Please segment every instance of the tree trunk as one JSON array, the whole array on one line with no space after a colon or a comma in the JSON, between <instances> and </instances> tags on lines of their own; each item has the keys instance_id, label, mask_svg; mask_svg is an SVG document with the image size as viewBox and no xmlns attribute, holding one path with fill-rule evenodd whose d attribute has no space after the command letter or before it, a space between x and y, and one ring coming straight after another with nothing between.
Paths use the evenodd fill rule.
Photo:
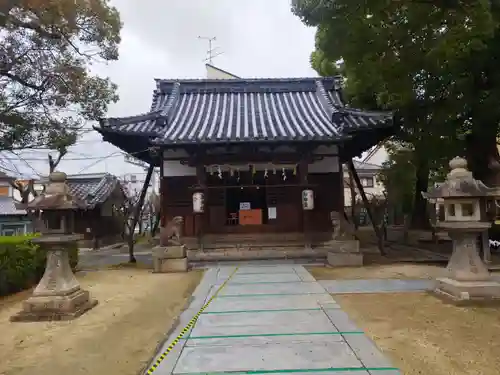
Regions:
<instances>
[{"instance_id":1,"label":"tree trunk","mask_svg":"<svg viewBox=\"0 0 500 375\"><path fill-rule=\"evenodd\" d=\"M415 189L413 209L411 221L411 228L416 229L430 229L429 219L427 209L427 200L422 196L421 192L427 192L429 181L429 165L425 157L416 150L415 152L416 162L415 164L416 168L416 174Z\"/></svg>"},{"instance_id":2,"label":"tree trunk","mask_svg":"<svg viewBox=\"0 0 500 375\"><path fill-rule=\"evenodd\" d=\"M473 127L472 132L466 137L466 157L468 165L468 169L473 172L474 178L480 180L487 185L492 186L500 186L500 178L496 176L497 172L494 167L495 162L498 162L500 159L497 147L497 128L494 126L487 127L483 125Z\"/></svg>"},{"instance_id":3,"label":"tree trunk","mask_svg":"<svg viewBox=\"0 0 500 375\"><path fill-rule=\"evenodd\" d=\"M143 234L143 226L144 222L141 214L140 217L138 224L139 226L139 233L140 235Z\"/></svg>"},{"instance_id":4,"label":"tree trunk","mask_svg":"<svg viewBox=\"0 0 500 375\"><path fill-rule=\"evenodd\" d=\"M159 227L161 219L161 215L160 211L158 211L155 216L154 224L153 224L151 232L151 236L154 237Z\"/></svg>"},{"instance_id":5,"label":"tree trunk","mask_svg":"<svg viewBox=\"0 0 500 375\"><path fill-rule=\"evenodd\" d=\"M349 172L349 183L351 199L351 219L355 229L357 230L359 226L358 221L356 217L356 191L354 185L355 184L353 176L351 172Z\"/></svg>"}]
</instances>

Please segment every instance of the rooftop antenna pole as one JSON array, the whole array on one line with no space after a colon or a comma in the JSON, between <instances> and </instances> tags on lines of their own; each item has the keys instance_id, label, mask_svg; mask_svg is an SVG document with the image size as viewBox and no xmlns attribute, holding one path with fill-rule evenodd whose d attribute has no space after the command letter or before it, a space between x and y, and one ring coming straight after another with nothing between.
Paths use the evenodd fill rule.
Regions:
<instances>
[{"instance_id":1,"label":"rooftop antenna pole","mask_svg":"<svg viewBox=\"0 0 500 375\"><path fill-rule=\"evenodd\" d=\"M212 42L216 41L216 37L212 37L198 36L198 39L205 40L209 41L208 42L209 47L207 53L208 57L203 61L207 62L207 60L209 64L213 65L213 58L222 54L224 52L221 52L213 53L216 52L217 48L212 48Z\"/></svg>"}]
</instances>

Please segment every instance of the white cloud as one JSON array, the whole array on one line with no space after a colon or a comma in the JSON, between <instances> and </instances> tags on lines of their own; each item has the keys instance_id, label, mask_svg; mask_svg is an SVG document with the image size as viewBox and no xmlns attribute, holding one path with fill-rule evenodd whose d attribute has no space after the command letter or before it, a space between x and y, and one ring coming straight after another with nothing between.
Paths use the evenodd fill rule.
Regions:
<instances>
[{"instance_id":1,"label":"white cloud","mask_svg":"<svg viewBox=\"0 0 500 375\"><path fill-rule=\"evenodd\" d=\"M290 0L150 0L146 1L114 0L113 4L119 9L124 24L119 62L93 67L98 74L110 77L119 87L120 102L110 106L109 116L125 116L146 112L149 108L155 78L203 78L205 74L204 60L208 46L207 41L199 40L197 36L218 37L215 43L224 53L214 59L214 64L241 77L287 77L314 76L315 72L310 68L309 56L314 48L314 30L305 26L290 12ZM114 146L100 141L100 136L94 132L85 135L60 165L60 169L68 173L77 173L84 168L86 172L108 172L118 175L141 170L124 162L121 156L112 156L96 164L97 159L118 151ZM17 168L25 174L34 174L33 169L44 175L48 169L46 160L31 160L37 158L46 158L44 153L24 152L23 156L33 168L22 162L16 163Z\"/></svg>"}]
</instances>

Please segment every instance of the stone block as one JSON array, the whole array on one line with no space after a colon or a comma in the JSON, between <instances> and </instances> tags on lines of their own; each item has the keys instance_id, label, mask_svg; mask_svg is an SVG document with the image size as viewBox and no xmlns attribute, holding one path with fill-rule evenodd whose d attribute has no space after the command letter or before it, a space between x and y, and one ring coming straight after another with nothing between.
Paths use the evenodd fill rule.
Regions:
<instances>
[{"instance_id":1,"label":"stone block","mask_svg":"<svg viewBox=\"0 0 500 375\"><path fill-rule=\"evenodd\" d=\"M188 268L188 261L187 257L177 259L158 259L154 264L154 272L159 273L187 272Z\"/></svg>"},{"instance_id":2,"label":"stone block","mask_svg":"<svg viewBox=\"0 0 500 375\"><path fill-rule=\"evenodd\" d=\"M170 259L176 259L185 258L186 256L186 250L185 246L180 245L182 246L157 246L153 248L153 258Z\"/></svg>"},{"instance_id":3,"label":"stone block","mask_svg":"<svg viewBox=\"0 0 500 375\"><path fill-rule=\"evenodd\" d=\"M436 285L434 291L437 294L441 297L445 297L456 303L464 302L485 301L491 300L500 301L500 283L492 280L488 281L460 281L448 278L438 278L436 281Z\"/></svg>"},{"instance_id":4,"label":"stone block","mask_svg":"<svg viewBox=\"0 0 500 375\"><path fill-rule=\"evenodd\" d=\"M363 266L363 253L346 253L329 251L327 255L327 264L334 267L358 266Z\"/></svg>"},{"instance_id":5,"label":"stone block","mask_svg":"<svg viewBox=\"0 0 500 375\"><path fill-rule=\"evenodd\" d=\"M325 243L324 246L328 248L329 250L330 251L344 253L359 253L360 251L359 241L357 240L332 240Z\"/></svg>"}]
</instances>

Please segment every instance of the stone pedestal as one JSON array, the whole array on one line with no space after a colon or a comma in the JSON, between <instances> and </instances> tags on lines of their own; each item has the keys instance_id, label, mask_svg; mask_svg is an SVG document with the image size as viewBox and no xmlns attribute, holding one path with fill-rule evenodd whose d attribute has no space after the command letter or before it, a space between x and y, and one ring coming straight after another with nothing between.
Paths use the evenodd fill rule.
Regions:
<instances>
[{"instance_id":1,"label":"stone pedestal","mask_svg":"<svg viewBox=\"0 0 500 375\"><path fill-rule=\"evenodd\" d=\"M461 231L449 231L454 243L453 253L449 261L444 277L437 279L434 292L441 296L445 296L456 302L500 299L500 284L492 279L488 269L479 256L477 241L478 232L470 232L465 229Z\"/></svg>"},{"instance_id":2,"label":"stone pedestal","mask_svg":"<svg viewBox=\"0 0 500 375\"><path fill-rule=\"evenodd\" d=\"M157 246L153 248L153 266L155 274L156 273L187 272L188 268L188 259L187 259L185 246L182 245L178 246Z\"/></svg>"},{"instance_id":3,"label":"stone pedestal","mask_svg":"<svg viewBox=\"0 0 500 375\"><path fill-rule=\"evenodd\" d=\"M70 320L76 318L97 305L97 300L91 299L88 291L82 290L71 269L67 250L64 248L64 244L54 242L55 238L44 238L43 236L34 241L51 247L47 251L47 262L44 274L34 291L32 296L23 302L22 311L11 317L11 321L37 321ZM63 235L57 237L62 241L71 240L72 237L78 237L80 236Z\"/></svg>"},{"instance_id":4,"label":"stone pedestal","mask_svg":"<svg viewBox=\"0 0 500 375\"><path fill-rule=\"evenodd\" d=\"M327 259L327 264L334 267L359 266L363 266L363 254L360 252L359 241L355 240L347 239L345 240L332 240L325 244L328 248Z\"/></svg>"}]
</instances>

